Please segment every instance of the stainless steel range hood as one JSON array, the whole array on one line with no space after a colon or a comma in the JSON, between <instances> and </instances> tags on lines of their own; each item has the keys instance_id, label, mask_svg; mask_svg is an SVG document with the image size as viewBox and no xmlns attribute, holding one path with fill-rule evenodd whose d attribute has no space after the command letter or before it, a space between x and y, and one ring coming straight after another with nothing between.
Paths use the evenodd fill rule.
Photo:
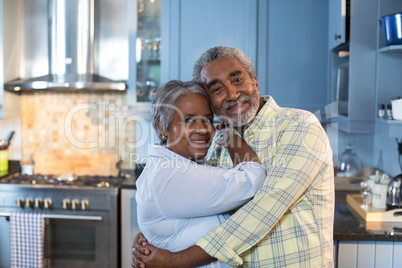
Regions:
<instances>
[{"instance_id":1,"label":"stainless steel range hood","mask_svg":"<svg viewBox=\"0 0 402 268\"><path fill-rule=\"evenodd\" d=\"M49 74L43 76L26 79L18 79L5 83L4 89L13 92L20 92L34 90L52 89L65 90L125 90L127 87L125 81L116 81L101 76L94 73L94 47L95 9L94 0L48 0L48 56Z\"/></svg>"}]
</instances>

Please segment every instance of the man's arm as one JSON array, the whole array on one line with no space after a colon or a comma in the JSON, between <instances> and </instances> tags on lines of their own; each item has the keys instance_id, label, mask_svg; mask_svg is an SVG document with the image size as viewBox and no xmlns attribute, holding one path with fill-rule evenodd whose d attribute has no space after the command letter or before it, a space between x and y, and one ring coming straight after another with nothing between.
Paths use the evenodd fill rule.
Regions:
<instances>
[{"instance_id":1,"label":"man's arm","mask_svg":"<svg viewBox=\"0 0 402 268\"><path fill-rule=\"evenodd\" d=\"M206 265L216 260L216 259L207 254L204 250L197 246L193 246L187 249L180 252L174 253L170 252L170 251L157 248L149 244L147 244L145 239L141 233L140 233L135 236L133 247L132 268L157 268L161 267L166 268L177 268L175 267L189 268L201 266Z\"/></svg>"},{"instance_id":2,"label":"man's arm","mask_svg":"<svg viewBox=\"0 0 402 268\"><path fill-rule=\"evenodd\" d=\"M209 232L196 243L210 255L223 262L233 265L240 265L244 261L240 258L240 254L250 249L263 239L281 219L290 207L302 200L322 181L316 180L317 174L327 174L326 191L322 191L320 197L327 207L330 207L330 203L323 194L330 196L330 174L333 176L332 153L325 132L318 121L313 115L305 113L297 114L297 120L291 120L276 129L277 133L265 141L260 138L256 141L260 144L268 144L273 143L273 147L261 148L259 155L268 169L268 174L264 184L257 192L254 198L242 207L232 216L216 229ZM302 211L307 220L314 218L314 210Z\"/></svg>"}]
</instances>

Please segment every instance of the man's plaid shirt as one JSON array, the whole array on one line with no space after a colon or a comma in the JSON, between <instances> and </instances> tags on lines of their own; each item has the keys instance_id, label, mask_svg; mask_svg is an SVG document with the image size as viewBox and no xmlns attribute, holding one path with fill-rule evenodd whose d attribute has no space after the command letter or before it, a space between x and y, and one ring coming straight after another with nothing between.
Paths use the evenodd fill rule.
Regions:
<instances>
[{"instance_id":1,"label":"man's plaid shirt","mask_svg":"<svg viewBox=\"0 0 402 268\"><path fill-rule=\"evenodd\" d=\"M219 260L235 266L250 267L333 267L333 228L334 206L334 172L332 160L332 153L327 136L320 123L314 115L306 111L279 107L270 96L263 97L265 104L256 117L244 133L244 139L257 154L261 162L267 169L267 178L252 200L238 210L218 228L208 233L196 243L209 254ZM216 142L220 135L216 135L208 157L210 161L218 166L229 168L233 166L227 149L218 147Z\"/></svg>"}]
</instances>

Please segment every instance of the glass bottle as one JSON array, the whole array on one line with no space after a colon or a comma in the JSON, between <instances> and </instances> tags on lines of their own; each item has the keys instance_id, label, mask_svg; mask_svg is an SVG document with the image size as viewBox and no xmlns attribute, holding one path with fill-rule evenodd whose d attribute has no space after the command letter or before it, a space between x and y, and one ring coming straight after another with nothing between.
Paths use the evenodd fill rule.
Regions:
<instances>
[{"instance_id":1,"label":"glass bottle","mask_svg":"<svg viewBox=\"0 0 402 268\"><path fill-rule=\"evenodd\" d=\"M357 176L360 174L362 165L360 160L356 154L352 144L348 143L350 144L347 144L345 150L341 155L336 176L341 177L350 177Z\"/></svg>"}]
</instances>

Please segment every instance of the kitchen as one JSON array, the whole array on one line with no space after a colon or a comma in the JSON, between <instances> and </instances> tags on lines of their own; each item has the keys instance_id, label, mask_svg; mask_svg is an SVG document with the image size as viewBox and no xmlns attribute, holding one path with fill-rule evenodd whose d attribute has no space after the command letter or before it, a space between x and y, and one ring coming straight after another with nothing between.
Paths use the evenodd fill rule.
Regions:
<instances>
[{"instance_id":1,"label":"kitchen","mask_svg":"<svg viewBox=\"0 0 402 268\"><path fill-rule=\"evenodd\" d=\"M352 0L349 48L350 73L349 86L359 92L350 97L350 117L336 116L327 112L334 100L333 73L338 53L333 49L329 49L329 39L335 35L329 32L330 4L337 1L319 1L315 0L295 1L244 1L240 0L196 1L162 0L161 7L160 33L153 33L152 40L162 36L160 55L160 82L176 78L190 80L192 65L202 51L214 45L232 45L240 48L248 54L255 65L262 93L274 96L279 105L304 109L319 115L326 125L334 153L334 164L338 165L338 159L348 143L352 144L364 165L379 168L393 177L400 173L396 138L401 138L401 125L397 122L377 119L377 104L388 104L393 96L401 95L398 85L402 82L398 74L401 69L401 53L378 51L383 47L379 17L402 10L402 5L389 0L373 1ZM100 22L105 32L101 30L97 62L98 73L114 80L127 81L127 90L120 92L57 92L53 91L15 94L5 91L0 96L3 103L3 117L0 121L0 138L6 137L10 131L16 130L8 151L9 159L25 165L32 164L33 152L62 152L68 154L83 154L96 155L119 154L122 169L132 171L146 154L146 146L138 146L151 130L146 123L149 119L149 94L153 92L149 86L145 94L140 89L137 67L138 61L137 36L140 32L135 10L141 9L145 1L115 1L119 7L113 9L110 1L102 0L100 12L111 21ZM46 75L48 71L45 29L34 31L41 37L23 43L33 30L28 27L6 27L6 25L20 25L18 12L38 11L41 15L29 25L46 25L46 16L44 12L47 1L39 0L37 9L28 1L3 1L3 72L5 82L23 76L27 78ZM73 118L81 123L72 125L71 131L79 136L82 147L76 146L65 137L64 117L71 108L81 103L97 104L76 112ZM43 61L26 62L21 68L21 51L32 58L37 57ZM116 9L125 10L122 16L108 11ZM29 53L31 47L36 48L38 56ZM25 30L26 34L19 34L15 29ZM34 62L39 65L28 66ZM112 37L106 35L113 32Z\"/></svg>"}]
</instances>

